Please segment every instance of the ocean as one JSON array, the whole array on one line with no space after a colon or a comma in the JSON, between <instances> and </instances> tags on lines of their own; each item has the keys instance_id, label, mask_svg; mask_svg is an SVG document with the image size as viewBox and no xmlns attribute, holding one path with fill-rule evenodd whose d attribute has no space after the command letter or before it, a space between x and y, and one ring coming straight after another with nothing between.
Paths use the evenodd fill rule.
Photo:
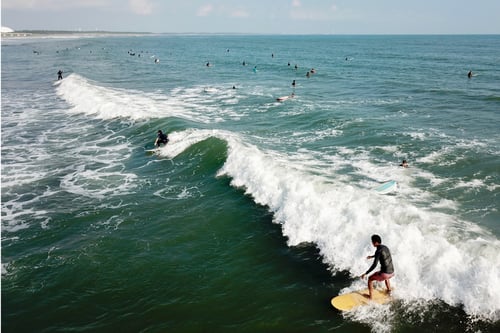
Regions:
<instances>
[{"instance_id":1,"label":"ocean","mask_svg":"<svg viewBox=\"0 0 500 333\"><path fill-rule=\"evenodd\" d=\"M150 35L75 37L1 39L1 190L2 332L500 332L500 35L291 36L287 35ZM334 309L329 302L336 295L364 288L367 283L359 278L373 262L365 258L375 252L369 237L377 233L391 251L395 267L393 301L386 305L368 305L344 314ZM159 128L169 134L170 142L155 153L150 153ZM397 190L384 196L373 189L390 179L398 182ZM279 103L276 98L293 94L292 98ZM57 70L63 70L63 80L57 80ZM404 158L410 167L399 167Z\"/></svg>"}]
</instances>

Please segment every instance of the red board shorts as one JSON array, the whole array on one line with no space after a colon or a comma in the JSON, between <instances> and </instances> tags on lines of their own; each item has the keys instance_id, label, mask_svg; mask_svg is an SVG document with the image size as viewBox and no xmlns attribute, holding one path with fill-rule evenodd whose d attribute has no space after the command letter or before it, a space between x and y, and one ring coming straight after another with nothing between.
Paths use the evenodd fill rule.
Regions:
<instances>
[{"instance_id":1,"label":"red board shorts","mask_svg":"<svg viewBox=\"0 0 500 333\"><path fill-rule=\"evenodd\" d=\"M389 279L393 277L394 275L394 273L389 274L379 271L375 273L368 279L378 281L384 281Z\"/></svg>"}]
</instances>

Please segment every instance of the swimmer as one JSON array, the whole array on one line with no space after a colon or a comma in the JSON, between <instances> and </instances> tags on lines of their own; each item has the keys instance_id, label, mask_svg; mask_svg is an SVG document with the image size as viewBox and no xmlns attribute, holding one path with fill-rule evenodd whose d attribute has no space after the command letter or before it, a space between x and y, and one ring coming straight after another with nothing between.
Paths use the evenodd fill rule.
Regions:
<instances>
[{"instance_id":1,"label":"swimmer","mask_svg":"<svg viewBox=\"0 0 500 333\"><path fill-rule=\"evenodd\" d=\"M408 166L408 163L406 159L403 159L401 164L399 165L404 168L408 168L409 164Z\"/></svg>"}]
</instances>

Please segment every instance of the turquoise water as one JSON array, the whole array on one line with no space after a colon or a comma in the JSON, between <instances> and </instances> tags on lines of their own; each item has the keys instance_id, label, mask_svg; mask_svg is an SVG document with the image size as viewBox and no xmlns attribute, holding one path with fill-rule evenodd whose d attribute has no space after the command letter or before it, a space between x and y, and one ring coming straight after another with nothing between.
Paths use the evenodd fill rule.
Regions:
<instances>
[{"instance_id":1,"label":"turquoise water","mask_svg":"<svg viewBox=\"0 0 500 333\"><path fill-rule=\"evenodd\" d=\"M497 332L500 327L500 236L499 189L500 36L311 36L163 35L146 36L46 39L2 39L2 329L8 332L96 331L155 332L478 332ZM357 278L372 264L364 258L373 252L369 236L377 232L391 250L396 268L394 302L386 306L368 306L347 314L336 312L328 302L337 294L363 288L366 282ZM155 154L150 154L158 128L168 132L171 142ZM373 189L389 179L398 181L398 191L382 196ZM281 103L275 99L295 92L295 97ZM58 69L64 70L64 80L56 82ZM402 159L410 161L407 169L398 167ZM305 77L313 67L317 73ZM470 69L476 76L467 78Z\"/></svg>"}]
</instances>

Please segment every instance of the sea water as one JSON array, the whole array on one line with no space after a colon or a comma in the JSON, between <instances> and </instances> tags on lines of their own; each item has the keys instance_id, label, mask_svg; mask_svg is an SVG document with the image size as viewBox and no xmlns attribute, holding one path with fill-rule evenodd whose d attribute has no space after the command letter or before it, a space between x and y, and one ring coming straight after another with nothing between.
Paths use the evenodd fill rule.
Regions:
<instances>
[{"instance_id":1,"label":"sea water","mask_svg":"<svg viewBox=\"0 0 500 333\"><path fill-rule=\"evenodd\" d=\"M2 329L8 332L94 331L154 332L477 332L497 332L500 328L500 217L499 208L500 134L500 36L333 36L157 35L83 38L2 39L1 108ZM396 274L392 280L394 301L384 306L367 306L342 314L329 305L333 295L363 288L367 283L358 277L372 264L366 257L374 252L369 236L379 234L392 253ZM150 154L158 128L168 133L170 142L155 154ZM382 196L373 189L388 180L398 181L398 191ZM294 97L280 103L276 98L294 93ZM409 161L409 169L398 166L404 158ZM63 70L63 80L57 81L57 70Z\"/></svg>"}]
</instances>

